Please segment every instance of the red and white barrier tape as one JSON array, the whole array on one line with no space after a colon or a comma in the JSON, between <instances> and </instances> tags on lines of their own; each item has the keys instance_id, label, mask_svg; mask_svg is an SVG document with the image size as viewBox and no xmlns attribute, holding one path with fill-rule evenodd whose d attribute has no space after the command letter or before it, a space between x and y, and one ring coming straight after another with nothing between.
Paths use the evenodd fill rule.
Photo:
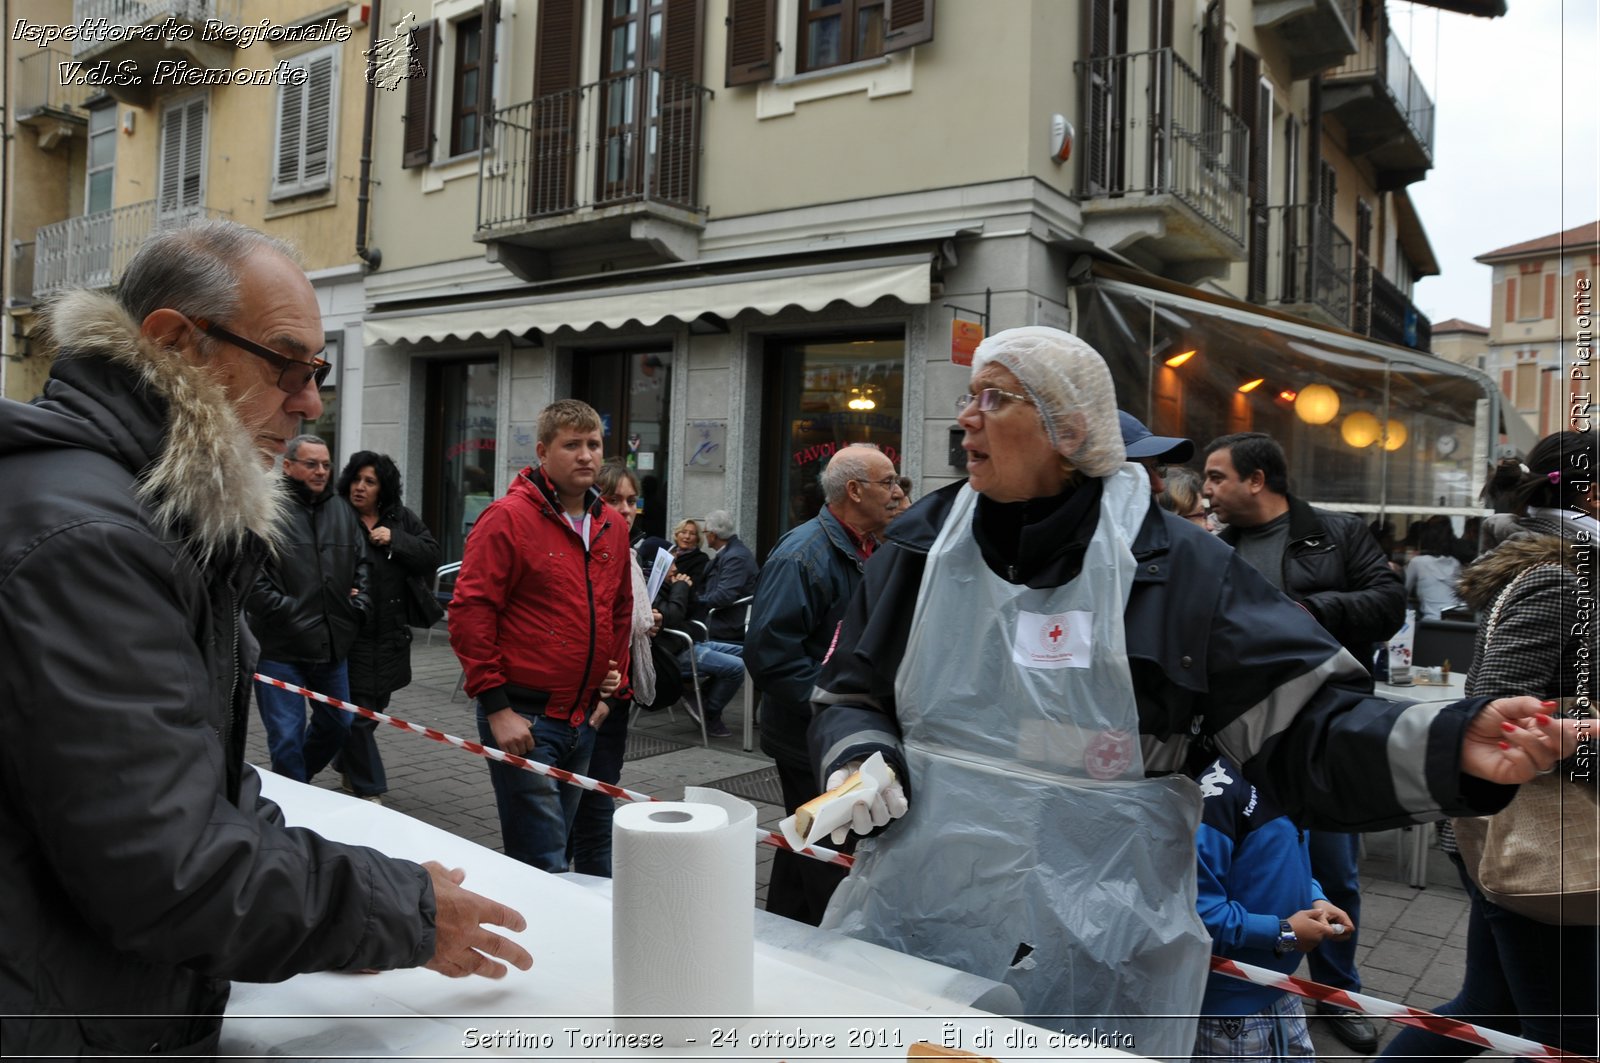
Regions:
<instances>
[{"instance_id":1,"label":"red and white barrier tape","mask_svg":"<svg viewBox=\"0 0 1600 1063\"><path fill-rule=\"evenodd\" d=\"M1227 976L1290 992L1306 998L1423 1029L1515 1057L1577 1063L1597 1063L1588 1058L1488 1028L1362 994L1349 992L1223 957L1212 956L1210 969ZM586 789L633 802L657 802L661 799L511 754L344 701L257 672L254 679L316 700L347 712L382 722L479 755ZM780 833L758 829L758 842L848 868L854 864L853 856L818 846L793 851Z\"/></svg>"},{"instance_id":2,"label":"red and white barrier tape","mask_svg":"<svg viewBox=\"0 0 1600 1063\"><path fill-rule=\"evenodd\" d=\"M588 790L637 803L657 802L661 799L514 755L428 727L419 726L398 718L346 702L282 680L256 673L254 679L307 697L347 712L371 719L457 747L472 753ZM779 832L757 829L757 842L847 868L853 866L854 857L820 846L809 846L795 851Z\"/></svg>"},{"instance_id":3,"label":"red and white barrier tape","mask_svg":"<svg viewBox=\"0 0 1600 1063\"><path fill-rule=\"evenodd\" d=\"M1220 956L1211 956L1211 970L1227 976L1278 989L1334 1006L1416 1027L1513 1057L1559 1061L1566 1063L1595 1063L1585 1057L1548 1046L1527 1039L1431 1012L1385 1001L1379 998L1335 988Z\"/></svg>"}]
</instances>

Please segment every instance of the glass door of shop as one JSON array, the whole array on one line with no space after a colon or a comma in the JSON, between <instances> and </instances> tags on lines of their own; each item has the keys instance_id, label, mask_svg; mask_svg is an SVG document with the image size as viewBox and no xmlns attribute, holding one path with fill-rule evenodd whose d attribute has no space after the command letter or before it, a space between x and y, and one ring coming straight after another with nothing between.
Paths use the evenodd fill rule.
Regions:
<instances>
[{"instance_id":1,"label":"glass door of shop","mask_svg":"<svg viewBox=\"0 0 1600 1063\"><path fill-rule=\"evenodd\" d=\"M759 556L764 557L786 531L816 516L823 503L819 476L829 457L840 447L855 443L876 444L899 468L903 444L904 336L898 331L890 335L828 339L787 340L768 344L765 391L760 514L757 532Z\"/></svg>"},{"instance_id":2,"label":"glass door of shop","mask_svg":"<svg viewBox=\"0 0 1600 1063\"><path fill-rule=\"evenodd\" d=\"M493 358L467 361L434 362L428 366L424 452L423 519L440 543L443 562L460 561L467 533L494 496L498 411L498 361Z\"/></svg>"},{"instance_id":3,"label":"glass door of shop","mask_svg":"<svg viewBox=\"0 0 1600 1063\"><path fill-rule=\"evenodd\" d=\"M670 449L670 350L579 352L573 356L573 395L594 407L601 416L606 459L621 462L637 474L641 505L635 526L646 534L666 537L667 525L666 479Z\"/></svg>"}]
</instances>

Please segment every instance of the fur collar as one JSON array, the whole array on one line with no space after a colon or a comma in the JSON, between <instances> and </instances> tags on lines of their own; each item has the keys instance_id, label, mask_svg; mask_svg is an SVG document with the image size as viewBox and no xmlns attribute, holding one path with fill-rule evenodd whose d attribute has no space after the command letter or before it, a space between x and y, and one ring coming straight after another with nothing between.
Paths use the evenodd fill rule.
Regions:
<instances>
[{"instance_id":1,"label":"fur collar","mask_svg":"<svg viewBox=\"0 0 1600 1063\"><path fill-rule=\"evenodd\" d=\"M237 551L252 533L271 546L276 543L285 501L279 478L266 464L218 381L203 367L189 364L175 350L158 346L140 335L137 323L115 299L97 292L75 291L62 295L49 310L48 331L55 346L76 356L102 357L136 372L141 384L164 402L167 410L163 445L144 468L137 470L139 500L152 509L160 533L185 538L204 564L218 555Z\"/></svg>"},{"instance_id":2,"label":"fur collar","mask_svg":"<svg viewBox=\"0 0 1600 1063\"><path fill-rule=\"evenodd\" d=\"M1482 611L1490 607L1502 591L1518 574L1533 566L1553 563L1572 568L1574 560L1558 535L1525 533L1511 537L1477 560L1463 571L1458 587L1462 600L1476 610Z\"/></svg>"}]
</instances>

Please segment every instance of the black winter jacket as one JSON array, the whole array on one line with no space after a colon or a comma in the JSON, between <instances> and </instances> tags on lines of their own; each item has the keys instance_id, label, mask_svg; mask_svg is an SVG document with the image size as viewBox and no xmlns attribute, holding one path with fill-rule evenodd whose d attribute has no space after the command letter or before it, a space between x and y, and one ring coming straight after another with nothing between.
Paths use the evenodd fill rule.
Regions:
<instances>
[{"instance_id":1,"label":"black winter jacket","mask_svg":"<svg viewBox=\"0 0 1600 1063\"><path fill-rule=\"evenodd\" d=\"M441 549L431 532L417 515L397 502L380 514L377 526L390 529L391 537L388 547L367 546L370 565L369 582L372 610L350 649L348 657L349 682L353 700L362 705L368 704L356 694L368 695L370 699L384 699L411 682L410 647L413 635L408 620L408 602L412 594L410 581L419 579L429 586L440 562Z\"/></svg>"},{"instance_id":2,"label":"black winter jacket","mask_svg":"<svg viewBox=\"0 0 1600 1063\"><path fill-rule=\"evenodd\" d=\"M1226 546L1175 515L1153 505L1131 547L1138 567L1123 617L1148 775L1197 769L1220 751L1242 766L1246 775L1302 826L1333 830L1374 830L1455 815L1487 815L1508 803L1516 790L1460 774L1459 756L1466 725L1488 699L1469 699L1449 705L1396 703L1372 697L1366 673L1316 623ZM843 619L836 647L819 677L809 738L813 766L820 780L847 762L881 750L901 774L913 801L916 779L906 779L895 713L894 680L904 652L928 554L964 481L927 495L889 526L888 542L875 551ZM999 577L1032 587L1056 587L1076 576L1099 514L1094 481L1063 499L995 506L980 498L974 533L986 564Z\"/></svg>"},{"instance_id":3,"label":"black winter jacket","mask_svg":"<svg viewBox=\"0 0 1600 1063\"><path fill-rule=\"evenodd\" d=\"M290 503L279 536L279 549L261 569L245 608L253 631L260 642L262 658L290 663L328 663L346 659L360 629L371 613L370 570L365 531L352 506L329 489L314 497L304 482L284 477Z\"/></svg>"},{"instance_id":4,"label":"black winter jacket","mask_svg":"<svg viewBox=\"0 0 1600 1063\"><path fill-rule=\"evenodd\" d=\"M29 405L0 400L0 479L8 494L0 518L0 832L0 1052L7 1056L214 1054L230 980L276 981L304 971L396 967L423 963L433 954L433 893L420 866L285 826L241 762L255 650L239 611L279 505L278 488L212 377L140 339L129 316L105 296L75 292L59 300L52 327L61 348L42 398Z\"/></svg>"},{"instance_id":5,"label":"black winter jacket","mask_svg":"<svg viewBox=\"0 0 1600 1063\"><path fill-rule=\"evenodd\" d=\"M1289 539L1283 559L1281 578L1284 592L1307 609L1363 666L1370 669L1374 644L1386 642L1404 623L1406 594L1403 582L1392 570L1366 524L1353 515L1321 510L1289 495ZM1219 537L1231 546L1236 544L1240 531L1228 527Z\"/></svg>"}]
</instances>

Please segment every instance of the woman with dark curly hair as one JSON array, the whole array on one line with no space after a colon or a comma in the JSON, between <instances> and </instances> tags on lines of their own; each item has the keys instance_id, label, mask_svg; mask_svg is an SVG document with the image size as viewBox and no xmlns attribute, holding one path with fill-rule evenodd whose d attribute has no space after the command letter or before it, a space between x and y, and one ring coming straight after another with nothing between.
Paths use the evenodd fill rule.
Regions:
<instances>
[{"instance_id":1,"label":"woman with dark curly hair","mask_svg":"<svg viewBox=\"0 0 1600 1063\"><path fill-rule=\"evenodd\" d=\"M1548 700L1592 705L1597 692L1592 662L1600 651L1589 624L1576 624L1576 618L1592 610L1596 542L1600 540L1600 489L1595 486L1597 439L1593 433L1563 432L1549 435L1531 450L1508 497L1516 527L1509 536L1465 570L1459 584L1462 599L1479 611L1480 620L1467 696L1496 698L1529 690ZM1594 925L1561 925L1538 921L1496 904L1485 896L1456 846L1456 832L1464 828L1480 835L1479 821L1453 820L1441 834L1442 845L1456 866L1470 900L1464 983L1454 999L1436 1009L1439 1014L1460 1016L1589 1058L1596 1052L1597 931ZM1381 1053L1384 1059L1438 1062L1475 1055L1479 1049L1422 1029L1407 1027ZM1595 787L1594 774L1570 758L1555 765L1565 788Z\"/></svg>"},{"instance_id":2,"label":"woman with dark curly hair","mask_svg":"<svg viewBox=\"0 0 1600 1063\"><path fill-rule=\"evenodd\" d=\"M392 693L411 682L410 651L412 621L431 623L437 615L413 616L425 598L432 601L427 585L440 563L440 546L423 521L401 503L402 485L399 469L388 455L365 450L353 454L340 476L335 490L353 506L367 533L373 611L353 645L348 660L351 699L355 704L381 711L388 707ZM345 788L358 796L379 803L388 785L375 738L376 722L359 716L354 721L339 760Z\"/></svg>"}]
</instances>

